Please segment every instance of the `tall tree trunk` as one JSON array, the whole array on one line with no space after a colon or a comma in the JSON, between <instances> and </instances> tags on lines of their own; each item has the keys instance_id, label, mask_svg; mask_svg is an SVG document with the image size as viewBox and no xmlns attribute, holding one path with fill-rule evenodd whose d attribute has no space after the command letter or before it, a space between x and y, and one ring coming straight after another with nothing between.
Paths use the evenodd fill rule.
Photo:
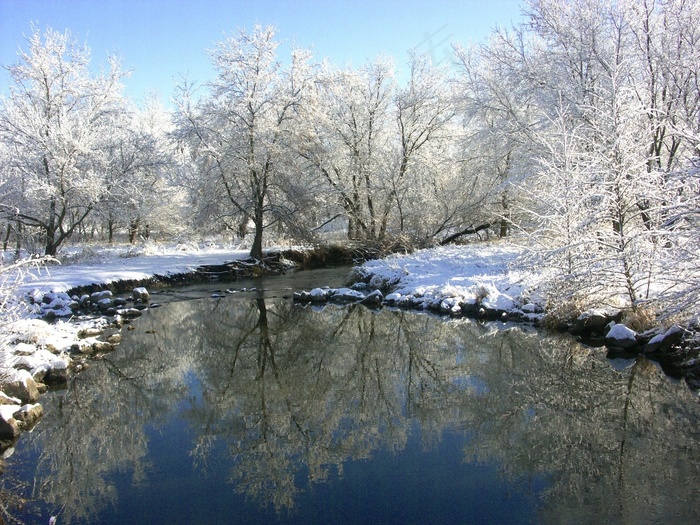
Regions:
<instances>
[{"instance_id":1,"label":"tall tree trunk","mask_svg":"<svg viewBox=\"0 0 700 525\"><path fill-rule=\"evenodd\" d=\"M55 257L57 253L57 247L58 247L54 241L49 241L48 235L47 237L47 241L45 247L45 255L48 256Z\"/></svg>"},{"instance_id":2,"label":"tall tree trunk","mask_svg":"<svg viewBox=\"0 0 700 525\"><path fill-rule=\"evenodd\" d=\"M8 222L6 230L6 234L3 243L3 251L7 251L7 247L8 243L12 230L12 228L11 223Z\"/></svg>"},{"instance_id":3,"label":"tall tree trunk","mask_svg":"<svg viewBox=\"0 0 700 525\"><path fill-rule=\"evenodd\" d=\"M508 222L505 218L501 218L500 222L499 233L499 237L502 238L506 237L508 232Z\"/></svg>"},{"instance_id":4,"label":"tall tree trunk","mask_svg":"<svg viewBox=\"0 0 700 525\"><path fill-rule=\"evenodd\" d=\"M132 245L135 241L140 223L140 219L141 218L137 217L130 221L129 228L129 241Z\"/></svg>"},{"instance_id":5,"label":"tall tree trunk","mask_svg":"<svg viewBox=\"0 0 700 525\"><path fill-rule=\"evenodd\" d=\"M237 232L239 237L242 239L247 235L248 231L248 226L249 216L245 214L238 226Z\"/></svg>"},{"instance_id":6,"label":"tall tree trunk","mask_svg":"<svg viewBox=\"0 0 700 525\"><path fill-rule=\"evenodd\" d=\"M508 233L508 226L509 222L508 217L510 213L509 210L509 203L507 193L508 192L504 191L501 196L502 214L500 221L499 233L499 237L502 238L506 237Z\"/></svg>"},{"instance_id":7,"label":"tall tree trunk","mask_svg":"<svg viewBox=\"0 0 700 525\"><path fill-rule=\"evenodd\" d=\"M56 232L57 227L56 224L56 202L53 197L50 202L49 220L45 226L45 255L50 256L55 256L57 251Z\"/></svg>"},{"instance_id":8,"label":"tall tree trunk","mask_svg":"<svg viewBox=\"0 0 700 525\"><path fill-rule=\"evenodd\" d=\"M108 230L108 242L110 245L113 244L114 223L114 222L111 216L108 220L108 226L107 224Z\"/></svg>"},{"instance_id":9,"label":"tall tree trunk","mask_svg":"<svg viewBox=\"0 0 700 525\"><path fill-rule=\"evenodd\" d=\"M357 240L359 237L359 228L357 224L357 220L351 213L348 217L348 231L347 235L349 240Z\"/></svg>"},{"instance_id":10,"label":"tall tree trunk","mask_svg":"<svg viewBox=\"0 0 700 525\"><path fill-rule=\"evenodd\" d=\"M261 261L263 260L263 250L262 246L263 236L264 221L263 206L263 202L256 203L253 220L255 228L254 238L250 253L251 258Z\"/></svg>"},{"instance_id":11,"label":"tall tree trunk","mask_svg":"<svg viewBox=\"0 0 700 525\"><path fill-rule=\"evenodd\" d=\"M19 259L21 254L22 232L23 228L22 223L18 220L16 223L16 242L15 255L16 259Z\"/></svg>"}]
</instances>

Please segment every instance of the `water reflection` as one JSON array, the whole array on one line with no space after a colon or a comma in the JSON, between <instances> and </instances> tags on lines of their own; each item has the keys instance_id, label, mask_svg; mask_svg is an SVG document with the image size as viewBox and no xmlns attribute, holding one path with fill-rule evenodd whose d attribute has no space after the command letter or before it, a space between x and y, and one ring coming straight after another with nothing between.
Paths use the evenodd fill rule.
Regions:
<instances>
[{"instance_id":1,"label":"water reflection","mask_svg":"<svg viewBox=\"0 0 700 525\"><path fill-rule=\"evenodd\" d=\"M675 523L697 522L700 487L700 412L696 398L681 384L668 380L655 365L641 358L623 370L615 370L597 350L586 348L564 337L547 337L515 327L505 330L467 320L449 321L404 311L371 311L361 306L302 309L288 301L260 300L206 300L175 303L147 313L117 351L78 377L48 408L41 426L26 443L38 455L33 494L61 511L61 523L100 521L100 514L120 504L115 476L130 476L132 487L159 481L153 478L154 463L165 460L149 448L149 432L176 431L186 437L190 463L204 475L219 458L215 451L224 448L231 489L279 511L293 509L301 494L323 481L342 478L344 466L351 461L404 450L412 432L419 427L423 448L431 451L447 433L464 436L463 462L500 465L502 478L511 482L547 479L537 518L542 523L573 522L645 523L672 519Z\"/></svg>"}]
</instances>

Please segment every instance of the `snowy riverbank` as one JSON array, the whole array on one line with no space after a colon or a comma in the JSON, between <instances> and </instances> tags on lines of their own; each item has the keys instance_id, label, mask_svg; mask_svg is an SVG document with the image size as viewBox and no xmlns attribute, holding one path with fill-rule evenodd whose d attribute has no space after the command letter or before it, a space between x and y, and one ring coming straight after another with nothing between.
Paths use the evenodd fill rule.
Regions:
<instances>
[{"instance_id":1,"label":"snowy riverbank","mask_svg":"<svg viewBox=\"0 0 700 525\"><path fill-rule=\"evenodd\" d=\"M65 264L54 264L27 274L19 289L22 294L33 299L32 311L27 316L5 327L8 342L0 356L0 366L8 382L26 383L29 378L41 380L47 373L59 377L74 366L75 349L95 346L118 329L111 329L105 336L106 320L70 320L76 301L80 304L90 303L88 296L68 297L66 291L92 285L106 286L119 281L139 282L153 277L191 273L204 266L220 265L226 262L246 258L246 251L211 243L204 245L189 244L165 246L151 243L137 247L94 248L67 254ZM535 279L534 275L509 268L522 250L500 243L486 243L460 247L451 246L419 251L411 255L394 255L381 260L370 261L355 270L355 279L365 277L371 288L385 289L392 284L394 293L385 299L392 303L405 305L407 301L422 301L427 309L432 302L454 310L460 304L478 302L480 306L502 312L515 311L527 315L541 315L542 305L537 296L529 293ZM48 316L60 319L50 325L36 318ZM35 401L35 395L24 395L28 401ZM100 324L100 330L93 330L95 324Z\"/></svg>"},{"instance_id":2,"label":"snowy riverbank","mask_svg":"<svg viewBox=\"0 0 700 525\"><path fill-rule=\"evenodd\" d=\"M65 382L72 371L89 365L89 357L114 350L121 337L120 330L150 304L138 298L115 298L108 308L100 309L100 302L111 298L94 296L69 297L65 291L91 285L106 285L120 281L142 281L156 276L193 273L198 269L246 258L247 252L213 244L203 246L190 245L163 247L150 245L136 249L108 249L75 255L71 263L51 266L35 272L19 286L20 293L34 298L33 313L2 328L4 344L0 357L0 368L5 396L0 396L0 424L9 423L3 439L17 435L40 417L40 406L34 406L48 384ZM351 276L352 288L335 289L321 288L295 293L295 300L303 302L361 302L373 307L384 305L423 309L450 316L467 316L487 319L540 322L545 316L545 298L541 291L544 280L543 272L521 268L516 262L524 249L503 243L491 242L460 246L444 246L370 261L354 269ZM675 326L667 332L659 330L638 334L623 326L611 329L622 315L598 310L584 313L571 328L586 337L595 336L612 351L623 351L632 355L642 353L661 362L670 353L677 353L683 330ZM674 375L685 375L690 384L700 376L700 367L694 354L682 353L672 364ZM80 320L70 316L90 308L96 313L91 318ZM46 317L47 310L59 321L49 324L36 317Z\"/></svg>"},{"instance_id":3,"label":"snowy riverbank","mask_svg":"<svg viewBox=\"0 0 700 525\"><path fill-rule=\"evenodd\" d=\"M296 294L296 300L302 302L353 302L358 301L373 305L381 304L429 310L451 315L477 315L480 311L483 317L537 321L544 316L544 298L537 292L538 274L518 269L513 264L522 253L522 249L502 243L481 243L467 246L447 246L417 251L412 254L395 254L382 259L369 261L354 269L350 277L352 289L329 290L321 288Z\"/></svg>"},{"instance_id":4,"label":"snowy riverbank","mask_svg":"<svg viewBox=\"0 0 700 525\"><path fill-rule=\"evenodd\" d=\"M204 266L218 265L247 257L247 251L212 243L198 245L194 243L166 245L148 243L137 247L127 246L66 250L63 264L55 263L18 274L22 281L12 286L21 297L34 299L34 303L23 310L18 319L0 324L0 377L2 384L0 395L0 444L5 448L11 445L21 432L30 429L41 416L41 407L37 402L48 386L65 383L71 371L78 371L89 364L87 360L89 356L113 350L120 340L122 327L129 322L128 315L93 316L83 319L75 318L70 306L73 299L64 292L80 287L96 286L105 287L110 284L123 281L136 282L156 277L191 273ZM49 325L42 317L60 318ZM16 278L11 275L4 275L10 283ZM15 301L25 301L17 297Z\"/></svg>"},{"instance_id":5,"label":"snowy riverbank","mask_svg":"<svg viewBox=\"0 0 700 525\"><path fill-rule=\"evenodd\" d=\"M487 320L531 322L539 324L545 321L550 326L571 333L587 344L606 348L608 357L631 359L641 356L657 362L672 377L685 379L691 388L700 389L700 355L697 329L683 325L659 326L650 318L640 320L636 313L596 302L593 296L584 311L571 310L572 318L547 318L545 290L547 283L547 271L540 268L525 268L522 264L524 249L503 243L494 242L460 246L447 246L421 250L409 255L393 255L381 260L370 261L355 269L350 279L351 288L336 289L320 288L295 294L296 301L318 303L329 302L350 303L357 302L376 307L384 305L424 310L454 317L469 317Z\"/></svg>"},{"instance_id":6,"label":"snowy riverbank","mask_svg":"<svg viewBox=\"0 0 700 525\"><path fill-rule=\"evenodd\" d=\"M95 284L106 285L113 282L146 280L156 275L172 275L192 272L202 266L222 264L229 261L246 258L249 251L225 245L210 243L200 245L193 243L163 245L154 243L149 243L136 247L113 247L89 249L68 253L65 263L51 265L33 273L24 283L21 288L25 291L37 289L43 292L65 292L71 289Z\"/></svg>"},{"instance_id":7,"label":"snowy riverbank","mask_svg":"<svg viewBox=\"0 0 700 525\"><path fill-rule=\"evenodd\" d=\"M407 302L426 308L442 303L442 310L456 308L458 304L478 304L488 310L507 312L518 310L532 313L543 311L544 299L536 291L539 282L537 274L515 268L514 263L522 253L522 248L500 243L483 243L464 246L446 246L418 251L409 255L395 255L379 260L370 261L356 269L356 279L367 283L370 288L391 291L389 298L396 303Z\"/></svg>"}]
</instances>

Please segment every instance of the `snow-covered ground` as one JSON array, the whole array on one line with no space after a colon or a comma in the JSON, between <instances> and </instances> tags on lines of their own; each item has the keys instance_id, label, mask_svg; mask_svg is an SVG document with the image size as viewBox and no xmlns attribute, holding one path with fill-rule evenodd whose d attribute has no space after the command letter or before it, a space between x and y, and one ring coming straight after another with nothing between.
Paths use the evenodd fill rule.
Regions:
<instances>
[{"instance_id":1,"label":"snow-covered ground","mask_svg":"<svg viewBox=\"0 0 700 525\"><path fill-rule=\"evenodd\" d=\"M541 310L543 299L534 292L540 279L537 274L516 268L513 264L522 253L522 248L501 243L495 242L458 246L446 246L416 251L409 255L393 255L381 260L369 261L358 270L369 282L370 288L390 289L393 293L386 298L399 303L403 297L413 301L420 300L427 308L431 303L447 301L457 306L461 303L473 304L478 302L486 309L509 311L517 308L526 311Z\"/></svg>"},{"instance_id":2,"label":"snow-covered ground","mask_svg":"<svg viewBox=\"0 0 700 525\"><path fill-rule=\"evenodd\" d=\"M90 249L74 253L68 253L67 262L60 264L53 264L38 271L34 271L21 287L24 292L36 289L42 292L64 292L76 287L94 284L106 284L122 280L144 280L156 275L170 275L189 272L200 266L220 264L237 259L245 259L249 251L213 243L199 245L194 243L162 245L154 243L149 243L138 247L122 247L95 249Z\"/></svg>"}]
</instances>

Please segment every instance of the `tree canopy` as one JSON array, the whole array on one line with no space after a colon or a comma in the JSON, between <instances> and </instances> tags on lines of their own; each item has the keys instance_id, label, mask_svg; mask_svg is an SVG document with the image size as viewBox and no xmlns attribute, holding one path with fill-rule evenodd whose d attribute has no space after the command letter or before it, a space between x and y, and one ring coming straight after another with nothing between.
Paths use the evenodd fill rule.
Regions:
<instances>
[{"instance_id":1,"label":"tree canopy","mask_svg":"<svg viewBox=\"0 0 700 525\"><path fill-rule=\"evenodd\" d=\"M523 4L528 20L519 26L494 30L487 41L466 47L455 43L453 67L437 66L426 56L380 57L355 67L333 65L299 49L283 52L273 28L258 26L226 36L209 51L215 77L177 86L171 112L152 101L140 107L121 93L124 73L115 59L107 72L91 74L89 48L77 44L68 33L34 29L15 65L5 65L13 85L0 101L0 215L5 251L14 237L16 246L56 256L64 242L121 235L133 242L140 236L227 235L250 247L251 256L262 260L264 246L281 241L321 242L343 238L356 242L417 247L461 240L475 233L526 240L532 262L552 270L551 296L560 304L590 295L625 298L625 306L637 310L654 294L686 311L696 311L700 283L697 279L700 143L700 6L684 0L531 0ZM397 75L395 59L405 60L407 75Z\"/></svg>"}]
</instances>

